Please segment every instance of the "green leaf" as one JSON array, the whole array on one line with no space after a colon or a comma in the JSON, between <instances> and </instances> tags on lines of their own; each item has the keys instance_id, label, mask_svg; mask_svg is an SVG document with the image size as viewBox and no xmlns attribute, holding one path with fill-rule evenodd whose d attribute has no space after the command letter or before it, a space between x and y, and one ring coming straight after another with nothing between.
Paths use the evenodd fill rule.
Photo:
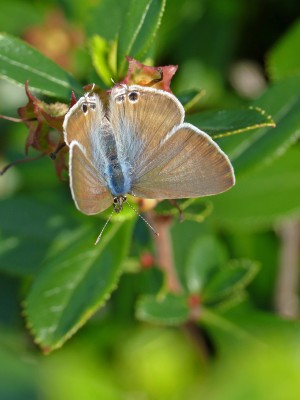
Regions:
<instances>
[{"instance_id":1,"label":"green leaf","mask_svg":"<svg viewBox=\"0 0 300 400\"><path fill-rule=\"evenodd\" d=\"M300 21L298 20L288 31L275 45L271 50L268 55L267 60L267 67L268 73L271 79L277 80L291 76L296 75L300 75L300 54L299 50L300 36Z\"/></svg>"},{"instance_id":2,"label":"green leaf","mask_svg":"<svg viewBox=\"0 0 300 400\"><path fill-rule=\"evenodd\" d=\"M21 196L0 201L0 236L1 240L0 253L0 270L13 275L24 276L33 274L37 272L53 239L61 232L68 230L73 230L76 226L74 222L74 218L71 218L66 207L60 206L61 202L59 202L57 197L53 198L50 193L53 205L38 201L32 196L31 197ZM55 205L57 200L59 205Z\"/></svg>"},{"instance_id":3,"label":"green leaf","mask_svg":"<svg viewBox=\"0 0 300 400\"><path fill-rule=\"evenodd\" d=\"M227 239L226 240L232 252L236 258L246 258L254 260L261 265L259 273L251 284L250 291L251 300L261 309L272 309L274 302L274 288L278 279L277 272L279 256L281 249L279 236L272 228L270 231L254 232L241 232L240 230L226 235Z\"/></svg>"},{"instance_id":4,"label":"green leaf","mask_svg":"<svg viewBox=\"0 0 300 400\"><path fill-rule=\"evenodd\" d=\"M90 40L89 45L90 43L90 49L93 65L97 73L106 85L110 87L112 83L111 79L114 75L114 73L108 64L109 54L111 50L109 43L105 39L98 35L94 35Z\"/></svg>"},{"instance_id":5,"label":"green leaf","mask_svg":"<svg viewBox=\"0 0 300 400\"><path fill-rule=\"evenodd\" d=\"M299 177L300 165L300 146L297 144L292 147L280 158L275 162L265 168L239 178L236 185L229 191L211 199L214 206L214 211L211 217L215 223L230 229L250 230L257 229L264 229L273 226L274 223L284 218L300 215L300 181Z\"/></svg>"},{"instance_id":6,"label":"green leaf","mask_svg":"<svg viewBox=\"0 0 300 400\"><path fill-rule=\"evenodd\" d=\"M103 305L115 288L122 269L122 262L127 252L130 241L133 221L122 222L115 222L106 231L100 243L94 247L95 233L82 229L77 232L58 238L56 247L45 261L40 273L34 282L25 302L25 312L28 325L38 343L46 353L59 347L87 321L99 307Z\"/></svg>"},{"instance_id":7,"label":"green leaf","mask_svg":"<svg viewBox=\"0 0 300 400\"><path fill-rule=\"evenodd\" d=\"M38 363L32 363L28 362L28 356L25 349L20 346L18 342L21 342L21 338L12 331L10 333L10 337L14 340L15 346L13 350L6 346L6 344L3 340L3 337L0 337L0 357L1 361L0 366L0 398L3 399L19 400L24 399L38 400L40 396L38 386L38 382L39 368ZM18 357L21 352L25 357Z\"/></svg>"},{"instance_id":8,"label":"green leaf","mask_svg":"<svg viewBox=\"0 0 300 400\"><path fill-rule=\"evenodd\" d=\"M185 92L178 96L178 99L182 104L184 106L185 112L188 112L194 108L206 94L205 90L199 89L201 90L192 90Z\"/></svg>"},{"instance_id":9,"label":"green leaf","mask_svg":"<svg viewBox=\"0 0 300 400\"><path fill-rule=\"evenodd\" d=\"M185 271L185 278L187 286L190 292L195 293L200 293L213 275L228 259L227 251L223 244L214 236L205 235L195 240L192 244L188 252Z\"/></svg>"},{"instance_id":10,"label":"green leaf","mask_svg":"<svg viewBox=\"0 0 300 400\"><path fill-rule=\"evenodd\" d=\"M90 7L88 11L88 19L85 27L89 37L94 35L98 35L105 39L107 42L113 41L116 39L119 32L122 21L122 17L126 14L130 0L100 0L102 1L93 2L93 4L89 4ZM76 3L76 9L79 7ZM87 4L84 4L85 9Z\"/></svg>"},{"instance_id":11,"label":"green leaf","mask_svg":"<svg viewBox=\"0 0 300 400\"><path fill-rule=\"evenodd\" d=\"M271 117L263 109L256 107L251 107L247 109L236 109L216 111L208 111L187 116L186 120L196 126L210 135L215 139L236 134L263 127L268 126L274 127L275 125Z\"/></svg>"},{"instance_id":12,"label":"green leaf","mask_svg":"<svg viewBox=\"0 0 300 400\"><path fill-rule=\"evenodd\" d=\"M1 77L23 86L28 79L30 88L48 96L63 99L69 99L72 90L79 94L83 92L79 83L68 73L52 61L32 47L21 40L10 35L1 33L0 36L0 75Z\"/></svg>"},{"instance_id":13,"label":"green leaf","mask_svg":"<svg viewBox=\"0 0 300 400\"><path fill-rule=\"evenodd\" d=\"M209 216L212 211L211 203L209 202L193 198L189 199L178 199L175 201L168 201L168 200L160 202L158 204L155 208L155 212L160 215L169 216L174 216L184 220L184 221L189 220L199 222L203 222L207 216Z\"/></svg>"},{"instance_id":14,"label":"green leaf","mask_svg":"<svg viewBox=\"0 0 300 400\"><path fill-rule=\"evenodd\" d=\"M258 271L258 264L249 260L231 260L231 261L218 270L206 284L201 294L201 297L204 304L220 302L237 292L241 292L254 278Z\"/></svg>"},{"instance_id":15,"label":"green leaf","mask_svg":"<svg viewBox=\"0 0 300 400\"><path fill-rule=\"evenodd\" d=\"M135 274L134 281L134 285L139 293L153 295L157 294L161 290L163 286L165 277L161 269L154 267L146 269L142 269L139 273Z\"/></svg>"},{"instance_id":16,"label":"green leaf","mask_svg":"<svg viewBox=\"0 0 300 400\"><path fill-rule=\"evenodd\" d=\"M233 163L236 174L248 173L257 168L264 166L283 154L300 136L300 120L299 116L300 102L300 77L294 77L276 83L269 87L261 97L253 104L266 110L267 114L271 114L276 124L275 128L268 127L253 131L250 135L239 135L235 137L220 139L219 143L223 149L229 156Z\"/></svg>"},{"instance_id":17,"label":"green leaf","mask_svg":"<svg viewBox=\"0 0 300 400\"><path fill-rule=\"evenodd\" d=\"M178 325L182 324L188 320L189 316L189 311L187 299L184 295L167 294L167 295L163 297L145 296L141 297L137 304L136 313L136 317L141 320L146 322L164 325Z\"/></svg>"},{"instance_id":18,"label":"green leaf","mask_svg":"<svg viewBox=\"0 0 300 400\"><path fill-rule=\"evenodd\" d=\"M204 306L201 310L201 323L205 325L205 326L209 331L213 330L213 332L216 330L229 335L231 342L234 337L234 340L238 340L242 342L251 342L254 344L261 344L261 342L256 339L255 335L250 334L247 330L243 329L243 325L240 325L238 321L232 321L228 319L219 312L213 311Z\"/></svg>"},{"instance_id":19,"label":"green leaf","mask_svg":"<svg viewBox=\"0 0 300 400\"><path fill-rule=\"evenodd\" d=\"M225 298L224 297L220 303L214 304L213 309L219 312L225 312L235 307L236 307L247 300L249 296L246 290L237 290L229 296Z\"/></svg>"},{"instance_id":20,"label":"green leaf","mask_svg":"<svg viewBox=\"0 0 300 400\"><path fill-rule=\"evenodd\" d=\"M38 25L41 21L41 10L34 3L30 2L25 2L21 0L11 0L8 2L6 1L1 3L0 24L2 32L6 32L11 34L20 35L24 34L24 31L28 29L29 26Z\"/></svg>"},{"instance_id":21,"label":"green leaf","mask_svg":"<svg viewBox=\"0 0 300 400\"><path fill-rule=\"evenodd\" d=\"M128 55L135 58L140 59L144 57L149 49L153 41L159 27L165 7L166 0L131 0L126 14L125 15L120 28L117 53L117 59L119 75L121 77L124 73L126 62L125 56Z\"/></svg>"},{"instance_id":22,"label":"green leaf","mask_svg":"<svg viewBox=\"0 0 300 400\"><path fill-rule=\"evenodd\" d=\"M269 347L270 341L276 337L280 337L285 347L287 343L294 343L298 341L300 325L298 321L286 320L273 313L269 313L264 311L260 311L254 308L250 304L242 303L238 306L230 309L226 312L221 312L218 310L213 310L203 307L201 320L204 324L216 343L221 352L231 353L232 350L230 346L233 338L243 346L244 346L249 339L257 344L263 345Z\"/></svg>"}]
</instances>

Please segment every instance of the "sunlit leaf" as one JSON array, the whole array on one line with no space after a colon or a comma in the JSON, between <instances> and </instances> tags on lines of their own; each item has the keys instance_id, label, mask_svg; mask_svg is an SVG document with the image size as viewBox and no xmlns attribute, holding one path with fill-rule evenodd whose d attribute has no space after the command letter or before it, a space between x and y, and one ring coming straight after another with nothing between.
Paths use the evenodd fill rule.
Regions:
<instances>
[{"instance_id":1,"label":"sunlit leaf","mask_svg":"<svg viewBox=\"0 0 300 400\"><path fill-rule=\"evenodd\" d=\"M90 48L92 59L93 65L97 73L106 85L109 87L113 84L111 80L114 74L108 64L108 60L109 56L108 54L111 49L107 41L99 35L94 35L90 40Z\"/></svg>"}]
</instances>

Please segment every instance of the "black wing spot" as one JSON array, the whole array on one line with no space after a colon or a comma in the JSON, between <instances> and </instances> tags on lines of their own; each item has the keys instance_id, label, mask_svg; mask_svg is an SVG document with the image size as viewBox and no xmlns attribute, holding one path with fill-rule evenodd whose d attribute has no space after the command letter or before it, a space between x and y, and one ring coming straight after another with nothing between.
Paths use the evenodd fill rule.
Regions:
<instances>
[{"instance_id":1,"label":"black wing spot","mask_svg":"<svg viewBox=\"0 0 300 400\"><path fill-rule=\"evenodd\" d=\"M123 94L118 96L115 98L116 103L120 104L124 102L125 100L125 95Z\"/></svg>"},{"instance_id":2,"label":"black wing spot","mask_svg":"<svg viewBox=\"0 0 300 400\"><path fill-rule=\"evenodd\" d=\"M139 94L137 92L133 91L132 93L131 91L128 95L128 98L131 103L136 103L138 100Z\"/></svg>"}]
</instances>

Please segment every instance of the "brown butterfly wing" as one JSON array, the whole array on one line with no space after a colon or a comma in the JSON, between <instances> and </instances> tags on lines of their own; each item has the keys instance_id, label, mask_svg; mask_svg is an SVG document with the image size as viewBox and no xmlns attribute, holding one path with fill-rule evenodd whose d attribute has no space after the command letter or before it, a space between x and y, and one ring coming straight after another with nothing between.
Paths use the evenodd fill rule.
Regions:
<instances>
[{"instance_id":1,"label":"brown butterfly wing","mask_svg":"<svg viewBox=\"0 0 300 400\"><path fill-rule=\"evenodd\" d=\"M72 141L70 148L69 164L70 184L72 196L77 208L82 212L89 215L96 214L105 210L112 204L113 200L112 196L107 188L103 179L100 174L86 156L85 154L85 149L76 141Z\"/></svg>"},{"instance_id":2,"label":"brown butterfly wing","mask_svg":"<svg viewBox=\"0 0 300 400\"><path fill-rule=\"evenodd\" d=\"M124 153L124 158L128 159L134 171L139 170L144 168L152 157L155 157L155 152L159 149L161 140L176 126L182 123L184 118L184 110L181 104L174 95L164 91L147 87L142 87L137 85L127 86L118 85L114 87L111 92L110 109L110 120L120 154Z\"/></svg>"},{"instance_id":3,"label":"brown butterfly wing","mask_svg":"<svg viewBox=\"0 0 300 400\"><path fill-rule=\"evenodd\" d=\"M86 156L92 161L95 157L94 155L96 146L95 145L101 135L101 128L105 120L105 114L103 105L98 95L94 94L91 98L90 96L81 97L78 101L68 112L65 117L63 126L64 132L64 138L67 145L70 146L72 141L76 141L82 145L86 152Z\"/></svg>"},{"instance_id":4,"label":"brown butterfly wing","mask_svg":"<svg viewBox=\"0 0 300 400\"><path fill-rule=\"evenodd\" d=\"M170 199L196 197L218 194L227 190L234 185L235 181L233 169L228 158L219 147L209 136L192 125L186 123L173 129L161 143L159 147L147 165L142 171L138 171L132 186L132 194L139 197L161 199Z\"/></svg>"}]
</instances>

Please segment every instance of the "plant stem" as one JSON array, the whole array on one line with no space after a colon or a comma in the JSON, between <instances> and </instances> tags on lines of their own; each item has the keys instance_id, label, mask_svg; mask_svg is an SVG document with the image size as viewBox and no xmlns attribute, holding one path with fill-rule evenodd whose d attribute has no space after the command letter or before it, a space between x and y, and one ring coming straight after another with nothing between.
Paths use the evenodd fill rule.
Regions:
<instances>
[{"instance_id":1,"label":"plant stem","mask_svg":"<svg viewBox=\"0 0 300 400\"><path fill-rule=\"evenodd\" d=\"M177 275L173 258L172 245L170 234L170 227L172 222L172 218L170 217L155 216L151 215L150 217L151 223L159 234L159 236L154 236L154 239L156 251L156 262L161 268L164 272L166 277L166 286L168 291L174 293L182 293L182 287Z\"/></svg>"},{"instance_id":2,"label":"plant stem","mask_svg":"<svg viewBox=\"0 0 300 400\"><path fill-rule=\"evenodd\" d=\"M156 261L166 275L166 287L168 291L177 294L184 292L182 286L177 274L174 262L172 242L170 233L170 229L172 222L172 217L167 217L159 216L148 213L147 216L154 228L159 234L159 236L154 236L154 240L156 251ZM191 312L190 320L182 326L182 330L193 343L200 358L203 364L207 364L208 357L210 353L197 322L199 318L199 313L193 313Z\"/></svg>"},{"instance_id":3,"label":"plant stem","mask_svg":"<svg viewBox=\"0 0 300 400\"><path fill-rule=\"evenodd\" d=\"M281 245L279 269L275 294L275 306L278 313L281 317L296 319L299 315L299 303L298 292L299 268L298 268L300 257L300 225L299 221L289 221L283 223L279 228L279 235L281 239Z\"/></svg>"}]
</instances>

